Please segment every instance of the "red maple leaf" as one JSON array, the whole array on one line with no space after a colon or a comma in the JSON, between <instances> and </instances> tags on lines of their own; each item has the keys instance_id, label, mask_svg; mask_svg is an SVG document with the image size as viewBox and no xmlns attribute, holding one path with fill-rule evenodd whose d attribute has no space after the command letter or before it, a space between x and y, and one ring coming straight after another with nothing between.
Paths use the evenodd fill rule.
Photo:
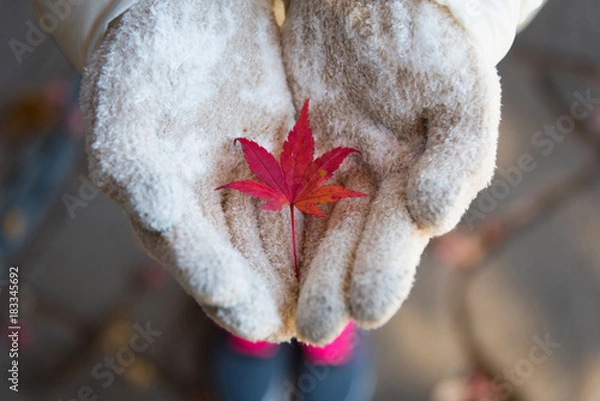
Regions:
<instances>
[{"instance_id":1,"label":"red maple leaf","mask_svg":"<svg viewBox=\"0 0 600 401\"><path fill-rule=\"evenodd\" d=\"M240 142L249 168L261 181L245 180L232 182L216 189L218 190L228 188L242 192L268 201L262 206L261 210L277 211L287 204L290 208L292 236L296 277L299 277L295 235L294 206L303 213L322 217L326 217L316 205L336 202L344 198L369 196L363 193L352 191L338 185L322 185L331 177L348 155L359 152L352 148L335 148L314 160L314 139L310 125L308 112L309 100L305 101L299 118L284 144L279 163L276 158L265 149L253 141L243 138L235 138L235 143Z\"/></svg>"}]
</instances>

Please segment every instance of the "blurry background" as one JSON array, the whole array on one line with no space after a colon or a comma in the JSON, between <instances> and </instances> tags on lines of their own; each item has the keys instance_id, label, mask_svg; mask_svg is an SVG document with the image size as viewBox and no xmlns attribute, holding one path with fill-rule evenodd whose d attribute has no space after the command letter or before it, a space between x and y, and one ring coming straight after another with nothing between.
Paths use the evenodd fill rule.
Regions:
<instances>
[{"instance_id":1,"label":"blurry background","mask_svg":"<svg viewBox=\"0 0 600 401\"><path fill-rule=\"evenodd\" d=\"M600 401L600 24L600 4L595 0L550 0L537 18L518 38L511 52L499 67L505 91L497 174L492 186L479 196L457 230L431 243L422 262L411 297L389 324L372 334L378 355L377 401L488 401L499 400L564 401ZM209 355L214 328L196 304L140 249L121 210L88 182L81 123L77 103L78 77L49 36L24 53L19 63L9 44L12 38L24 43L29 21L36 21L24 1L0 0L0 211L1 321L5 333L7 310L6 276L10 263L20 265L21 379L19 395L6 390L7 352L1 351L2 382L0 400L74 400L88 385L99 400L211 400ZM92 370L121 351L135 332L135 324L146 325L163 333L110 383L93 378Z\"/></svg>"}]
</instances>

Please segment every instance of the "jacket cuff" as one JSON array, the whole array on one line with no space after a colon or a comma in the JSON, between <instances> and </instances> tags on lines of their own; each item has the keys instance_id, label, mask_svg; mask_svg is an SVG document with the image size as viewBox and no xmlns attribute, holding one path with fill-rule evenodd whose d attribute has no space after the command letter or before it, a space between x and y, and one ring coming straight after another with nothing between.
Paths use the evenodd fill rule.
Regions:
<instances>
[{"instance_id":1,"label":"jacket cuff","mask_svg":"<svg viewBox=\"0 0 600 401\"><path fill-rule=\"evenodd\" d=\"M486 62L493 65L498 64L508 52L514 41L517 32L525 26L535 15L539 11L546 0L432 0L448 8L450 12L464 28L483 55Z\"/></svg>"},{"instance_id":2,"label":"jacket cuff","mask_svg":"<svg viewBox=\"0 0 600 401\"><path fill-rule=\"evenodd\" d=\"M108 28L108 24L135 4L138 0L31 0L39 21L41 29L53 35L60 48L78 71L82 73L90 58Z\"/></svg>"}]
</instances>

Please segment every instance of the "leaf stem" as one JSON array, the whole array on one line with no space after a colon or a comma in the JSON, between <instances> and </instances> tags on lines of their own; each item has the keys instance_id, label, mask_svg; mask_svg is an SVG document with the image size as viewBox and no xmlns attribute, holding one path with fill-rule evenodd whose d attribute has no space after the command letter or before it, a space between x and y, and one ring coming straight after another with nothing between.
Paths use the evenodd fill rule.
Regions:
<instances>
[{"instance_id":1,"label":"leaf stem","mask_svg":"<svg viewBox=\"0 0 600 401\"><path fill-rule=\"evenodd\" d=\"M295 275L297 280L298 279L299 281L299 270L297 258L296 238L295 231L294 205L290 203L291 228L292 234L293 251L294 261Z\"/></svg>"}]
</instances>

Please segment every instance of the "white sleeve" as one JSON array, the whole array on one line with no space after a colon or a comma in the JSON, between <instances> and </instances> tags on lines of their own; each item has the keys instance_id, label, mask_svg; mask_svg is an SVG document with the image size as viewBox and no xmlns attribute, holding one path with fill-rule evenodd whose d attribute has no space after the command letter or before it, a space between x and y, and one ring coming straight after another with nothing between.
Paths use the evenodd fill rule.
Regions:
<instances>
[{"instance_id":1,"label":"white sleeve","mask_svg":"<svg viewBox=\"0 0 600 401\"><path fill-rule=\"evenodd\" d=\"M506 55L513 43L517 32L521 29L535 16L546 0L433 0L441 5L446 6L452 14L465 29L490 63L496 65Z\"/></svg>"},{"instance_id":2,"label":"white sleeve","mask_svg":"<svg viewBox=\"0 0 600 401\"><path fill-rule=\"evenodd\" d=\"M78 71L82 72L90 57L106 30L109 23L132 6L138 0L31 0L39 22L42 29L52 34L64 53Z\"/></svg>"}]
</instances>

